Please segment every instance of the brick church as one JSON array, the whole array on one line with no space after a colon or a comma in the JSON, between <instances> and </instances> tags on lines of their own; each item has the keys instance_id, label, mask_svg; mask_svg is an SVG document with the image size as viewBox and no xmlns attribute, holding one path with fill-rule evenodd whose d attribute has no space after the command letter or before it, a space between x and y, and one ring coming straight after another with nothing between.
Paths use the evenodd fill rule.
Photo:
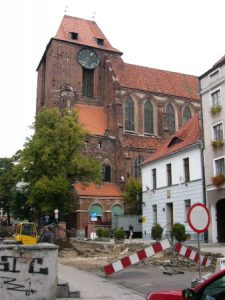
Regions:
<instances>
[{"instance_id":1,"label":"brick church","mask_svg":"<svg viewBox=\"0 0 225 300\"><path fill-rule=\"evenodd\" d=\"M75 109L78 114L80 124L86 128L92 135L86 140L84 152L97 158L102 163L102 184L98 186L94 184L84 185L80 182L74 183L74 190L76 198L76 205L73 223L78 235L84 236L87 232L93 213L97 216L97 224L111 224L112 215L124 214L124 206L121 193L128 178L132 176L140 180L141 172L141 163L152 153L172 134L177 130L200 109L199 86L198 77L125 63L122 58L122 52L112 46L96 23L92 21L69 16L64 16L55 37L51 38L37 68L38 75L36 109L37 113L43 106Z\"/></svg>"}]
</instances>

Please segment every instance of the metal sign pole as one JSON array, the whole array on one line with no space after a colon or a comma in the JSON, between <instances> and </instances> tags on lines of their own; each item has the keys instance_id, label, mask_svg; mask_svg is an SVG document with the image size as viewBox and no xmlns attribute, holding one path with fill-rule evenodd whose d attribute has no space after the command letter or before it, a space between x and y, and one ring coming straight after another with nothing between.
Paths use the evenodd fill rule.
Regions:
<instances>
[{"instance_id":1,"label":"metal sign pole","mask_svg":"<svg viewBox=\"0 0 225 300\"><path fill-rule=\"evenodd\" d=\"M198 233L197 237L198 235L198 246L199 258L198 262L199 260L199 279L201 280L202 279L201 276L201 263L200 258L201 254L200 249L200 234Z\"/></svg>"}]
</instances>

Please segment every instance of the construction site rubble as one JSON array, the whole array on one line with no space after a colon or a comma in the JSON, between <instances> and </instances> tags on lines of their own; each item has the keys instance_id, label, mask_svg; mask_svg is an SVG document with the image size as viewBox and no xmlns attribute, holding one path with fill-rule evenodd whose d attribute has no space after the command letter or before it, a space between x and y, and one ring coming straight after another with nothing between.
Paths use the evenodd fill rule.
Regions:
<instances>
[{"instance_id":1,"label":"construction site rubble","mask_svg":"<svg viewBox=\"0 0 225 300\"><path fill-rule=\"evenodd\" d=\"M71 241L70 247L62 248L59 252L59 261L64 264L71 265L78 268L86 270L95 270L103 267L104 265L128 255L132 254L149 246L143 243L119 244L108 243L91 241L84 241ZM172 248L164 251L160 252L155 255L151 257L147 258L141 263L147 267L150 266L162 266L166 270L174 267L179 270L186 271L196 271L197 265L196 263L174 252ZM215 254L206 252L201 253L212 261L211 265L207 267L203 267L203 271L204 270L208 272L213 272L215 268L216 264L217 258L223 257L222 254L218 253ZM193 249L197 251L196 247L192 247Z\"/></svg>"}]
</instances>

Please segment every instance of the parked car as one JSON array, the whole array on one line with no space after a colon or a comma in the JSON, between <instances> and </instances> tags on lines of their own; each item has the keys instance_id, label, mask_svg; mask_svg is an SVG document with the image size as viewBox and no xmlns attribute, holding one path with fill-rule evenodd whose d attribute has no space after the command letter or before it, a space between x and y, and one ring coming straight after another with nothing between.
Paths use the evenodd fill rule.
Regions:
<instances>
[{"instance_id":1,"label":"parked car","mask_svg":"<svg viewBox=\"0 0 225 300\"><path fill-rule=\"evenodd\" d=\"M209 278L194 288L188 288L183 290L179 289L178 290L158 291L150 292L147 296L146 300L181 300L185 299L200 300L225 300L225 269L213 275Z\"/></svg>"}]
</instances>

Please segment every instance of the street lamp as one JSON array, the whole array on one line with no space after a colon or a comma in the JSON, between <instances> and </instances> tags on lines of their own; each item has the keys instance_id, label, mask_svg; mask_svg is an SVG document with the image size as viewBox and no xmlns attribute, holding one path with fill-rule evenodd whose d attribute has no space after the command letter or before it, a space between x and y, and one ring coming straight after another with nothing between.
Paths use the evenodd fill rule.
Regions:
<instances>
[{"instance_id":1,"label":"street lamp","mask_svg":"<svg viewBox=\"0 0 225 300\"><path fill-rule=\"evenodd\" d=\"M54 211L56 223L58 222L58 216L59 210L56 208Z\"/></svg>"}]
</instances>

